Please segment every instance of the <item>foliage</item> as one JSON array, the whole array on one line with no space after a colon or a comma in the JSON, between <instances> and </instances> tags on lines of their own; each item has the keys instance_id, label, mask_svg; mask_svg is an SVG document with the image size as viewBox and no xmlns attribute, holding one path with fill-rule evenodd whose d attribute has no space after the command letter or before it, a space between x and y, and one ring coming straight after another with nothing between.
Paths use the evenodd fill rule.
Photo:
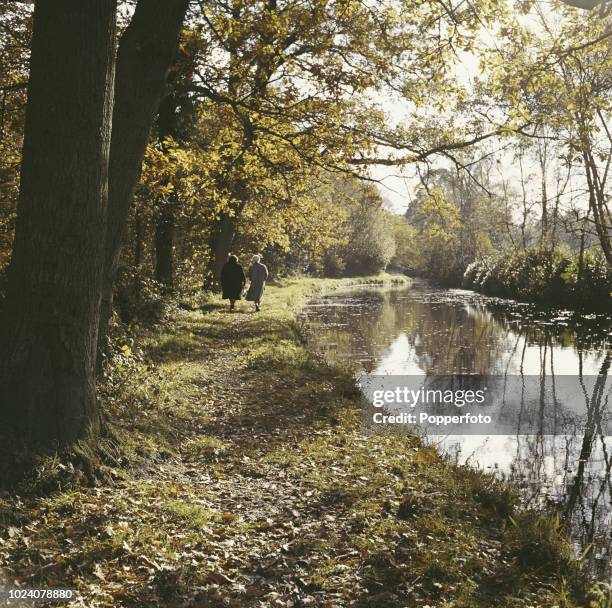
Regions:
<instances>
[{"instance_id":1,"label":"foliage","mask_svg":"<svg viewBox=\"0 0 612 608\"><path fill-rule=\"evenodd\" d=\"M610 608L612 605L612 584L601 583L593 586L589 593L589 608Z\"/></svg>"},{"instance_id":2,"label":"foliage","mask_svg":"<svg viewBox=\"0 0 612 608\"><path fill-rule=\"evenodd\" d=\"M490 257L484 257L472 263L466 270L464 277L465 286L493 295L569 307L609 308L612 289L612 275L601 253L585 252L581 261L580 254L565 252L558 249L532 248L525 251L520 250Z\"/></svg>"},{"instance_id":3,"label":"foliage","mask_svg":"<svg viewBox=\"0 0 612 608\"><path fill-rule=\"evenodd\" d=\"M330 277L364 275L380 272L388 266L395 253L396 243L394 232L394 216L384 208L382 199L376 188L366 182L353 178L340 178L328 175L324 186L317 189L317 205L322 211L321 215L316 214L314 207L306 219L303 235L300 240L294 241L291 248L309 252L309 264L303 269ZM308 230L312 225L316 231L314 235ZM303 238L308 234L308 242ZM313 237L318 237L318 243Z\"/></svg>"},{"instance_id":4,"label":"foliage","mask_svg":"<svg viewBox=\"0 0 612 608\"><path fill-rule=\"evenodd\" d=\"M0 21L2 25L0 40L0 272L4 269L8 262L13 233L15 225L19 183L19 169L20 165L25 103L31 29L31 8L16 7L4 2L0 8Z\"/></svg>"},{"instance_id":5,"label":"foliage","mask_svg":"<svg viewBox=\"0 0 612 608\"><path fill-rule=\"evenodd\" d=\"M390 263L390 267L405 272L414 272L419 266L419 254L415 246L415 242L417 238L417 231L415 227L409 224L405 218L397 215L388 216L392 226L392 232L395 243L395 252Z\"/></svg>"},{"instance_id":6,"label":"foliage","mask_svg":"<svg viewBox=\"0 0 612 608\"><path fill-rule=\"evenodd\" d=\"M192 127L181 134L185 158L160 158L150 153L143 174L139 215L149 217L151 230L162 208L170 209L177 224L175 253L186 251L195 264L235 251L269 251L280 264L294 270L344 272L347 266L339 250L348 234L339 229L337 238L328 230L343 221L337 203L330 206L320 194L331 174L368 176L364 169L387 143L407 152L406 159L411 162L444 140L456 139L459 127L451 128L449 119L425 122L415 116L409 126L389 121L383 106L374 100L373 91L394 91L425 113L462 96L462 88L447 72L456 58L452 49L472 49L474 32L498 15L500 7L484 1L448 13L435 2L414 6L407 0L403 8L387 3L371 7L353 1L308 4L288 2L261 6L248 2L212 2L193 11L191 27L184 32L171 93L194 119ZM365 233L382 240L378 251L364 252L362 273L385 267L393 253L382 213L370 211ZM168 171L185 180L196 196L182 195ZM231 225L225 234L222 227L228 217ZM357 248L375 247L370 240ZM332 217L325 217L333 207Z\"/></svg>"},{"instance_id":7,"label":"foliage","mask_svg":"<svg viewBox=\"0 0 612 608\"><path fill-rule=\"evenodd\" d=\"M168 297L163 285L141 273L138 268L133 269L125 267L119 270L117 281L115 303L118 314L122 323L129 324L139 321L148 324L154 323L162 319L171 301Z\"/></svg>"},{"instance_id":8,"label":"foliage","mask_svg":"<svg viewBox=\"0 0 612 608\"><path fill-rule=\"evenodd\" d=\"M524 513L520 516L512 519L509 537L519 564L527 572L535 570L549 569L554 571L560 568L566 568L574 560L571 543L565 534L563 528L563 523L558 515L549 517L533 513Z\"/></svg>"},{"instance_id":9,"label":"foliage","mask_svg":"<svg viewBox=\"0 0 612 608\"><path fill-rule=\"evenodd\" d=\"M364 188L360 194L349 203L349 215L347 219L348 229L348 242L341 250L341 256L347 273L354 275L364 275L379 272L385 269L395 254L395 240L389 215L382 207L382 201L377 191L372 188Z\"/></svg>"},{"instance_id":10,"label":"foliage","mask_svg":"<svg viewBox=\"0 0 612 608\"><path fill-rule=\"evenodd\" d=\"M445 284L457 284L467 266L475 257L489 254L494 251L493 240L497 238L499 218L499 212L478 188L468 188L461 182L461 178L444 171L431 176L432 183L421 189L406 213L406 219L412 230L410 241L409 250L404 252L404 256L412 271L421 274L432 277Z\"/></svg>"},{"instance_id":11,"label":"foliage","mask_svg":"<svg viewBox=\"0 0 612 608\"><path fill-rule=\"evenodd\" d=\"M610 18L569 8L560 9L560 19L537 8L530 13L538 29L523 23L515 16L502 31L503 42L489 52L483 64L490 74L487 85L480 90L482 95L493 100L497 106L506 108L513 124L529 123L537 125L536 137L541 139L538 145L551 141L560 147L558 162L572 175L579 179L585 191L581 205L588 208L599 244L608 264L612 266L612 245L610 239L610 214L608 206L609 197L606 193L612 147L612 135L608 126L612 109L612 41L610 35ZM543 167L552 159L545 158ZM544 187L543 200L547 199Z\"/></svg>"},{"instance_id":12,"label":"foliage","mask_svg":"<svg viewBox=\"0 0 612 608\"><path fill-rule=\"evenodd\" d=\"M215 301L208 316L181 312L154 277L154 235L162 220L172 222L171 254L179 270L175 299L199 289L222 221L231 218L236 228L229 241L238 252L263 251L277 278L284 270L337 276L375 272L390 265L452 282L465 271L470 286L507 296L586 305L587 298L608 304L611 287L607 179L609 162L610 58L607 20L587 19L589 27L568 10L561 35L534 36L497 0L445 4L435 0L364 3L358 0L193 3L165 98L180 118L169 130L159 120L146 154L116 288L120 334L106 366L104 401L113 421L127 432L125 451L109 472L118 484L90 491L86 474L53 458L40 463L41 480L60 479L58 496L1 499L0 518L13 524L2 539L2 554L12 575L29 582L76 584L92 605L202 603L208 605L313 605L322 592L342 605L487 605L504 593L506 605L532 604L535 592L550 606L560 595L569 606L564 578L575 571L560 526L523 515L520 529L507 531L508 516L515 510L504 487L449 465L412 438L362 438L357 430L357 405L349 374L324 366L302 347L289 310L315 283L299 282L269 294L271 308L257 319L225 316ZM418 163L441 151L458 167L470 172L476 162L456 153L461 135L478 141L489 128L510 136L526 124L536 125L535 135L558 138L563 148L562 161L582 172L602 253L567 254L544 240L539 248L507 251L499 227L513 218L499 201L472 188L476 180L444 170L430 171L405 219L388 214L376 189L350 177L368 178L367 164ZM15 223L29 37L29 7L12 8L0 7L0 66L2 106L0 121L0 272L8 262ZM486 102L473 105L453 69L457 57L475 50L481 30L493 25L500 44L482 61L483 77L474 91ZM391 93L408 109L403 120L391 120L380 98ZM146 356L126 337L143 320ZM544 559L550 567L523 579L524 568ZM394 593L380 592L391 582Z\"/></svg>"}]
</instances>

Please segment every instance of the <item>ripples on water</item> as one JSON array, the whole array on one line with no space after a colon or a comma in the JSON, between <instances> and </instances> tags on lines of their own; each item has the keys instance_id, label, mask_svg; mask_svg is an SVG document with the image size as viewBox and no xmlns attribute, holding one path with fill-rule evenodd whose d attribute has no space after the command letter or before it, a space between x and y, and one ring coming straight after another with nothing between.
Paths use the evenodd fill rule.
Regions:
<instances>
[{"instance_id":1,"label":"ripples on water","mask_svg":"<svg viewBox=\"0 0 612 608\"><path fill-rule=\"evenodd\" d=\"M446 375L450 374L509 375L542 375L554 381L555 376L567 375L584 376L608 373L610 340L612 336L612 314L583 314L557 309L539 310L534 306L480 295L470 291L437 289L417 281L412 288L393 289L359 288L314 300L306 307L303 316L310 345L332 361L348 363L358 372L399 375ZM610 575L612 551L612 439L595 431L591 434L528 436L452 436L430 438L460 462L490 470L521 486L526 505L550 506L558 509L570 523L578 550L592 546L589 559L594 574L599 577ZM608 394L602 407L608 408Z\"/></svg>"}]
</instances>

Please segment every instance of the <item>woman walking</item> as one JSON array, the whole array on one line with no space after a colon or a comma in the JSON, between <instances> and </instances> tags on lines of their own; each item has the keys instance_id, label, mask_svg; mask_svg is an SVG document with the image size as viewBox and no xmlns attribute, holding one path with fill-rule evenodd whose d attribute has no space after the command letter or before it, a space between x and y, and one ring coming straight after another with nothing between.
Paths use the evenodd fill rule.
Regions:
<instances>
[{"instance_id":1,"label":"woman walking","mask_svg":"<svg viewBox=\"0 0 612 608\"><path fill-rule=\"evenodd\" d=\"M238 258L234 255L230 255L227 262L223 266L220 277L222 289L222 298L230 300L230 312L234 310L236 300L240 300L243 288L246 282L246 278L242 267L238 262Z\"/></svg>"},{"instance_id":2,"label":"woman walking","mask_svg":"<svg viewBox=\"0 0 612 608\"><path fill-rule=\"evenodd\" d=\"M245 300L254 302L255 307L255 311L259 311L261 299L264 291L265 285L269 275L267 267L261 263L261 256L255 254L252 259L253 263L249 271L250 285Z\"/></svg>"}]
</instances>

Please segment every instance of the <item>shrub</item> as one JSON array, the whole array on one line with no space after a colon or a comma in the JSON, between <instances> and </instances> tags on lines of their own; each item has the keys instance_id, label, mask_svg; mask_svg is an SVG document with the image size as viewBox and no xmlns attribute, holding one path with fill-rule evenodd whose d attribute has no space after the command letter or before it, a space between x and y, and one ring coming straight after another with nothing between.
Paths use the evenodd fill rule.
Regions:
<instances>
[{"instance_id":1,"label":"shrub","mask_svg":"<svg viewBox=\"0 0 612 608\"><path fill-rule=\"evenodd\" d=\"M155 280L142 275L137 268L121 268L118 277L115 289L115 297L114 302L122 323L129 324L138 321L148 324L155 323L162 319L169 301L167 294L163 286Z\"/></svg>"},{"instance_id":2,"label":"shrub","mask_svg":"<svg viewBox=\"0 0 612 608\"><path fill-rule=\"evenodd\" d=\"M511 552L524 572L532 572L536 571L554 574L561 572L572 576L578 564L573 555L572 545L564 531L559 515L547 516L541 515L531 512L524 512L516 519L512 519L507 541Z\"/></svg>"},{"instance_id":3,"label":"shrub","mask_svg":"<svg viewBox=\"0 0 612 608\"><path fill-rule=\"evenodd\" d=\"M470 264L464 274L463 286L492 295L546 304L551 303L569 307L610 308L612 287L612 275L601 253L585 252L581 262L578 254L550 248L532 248L494 256L484 257Z\"/></svg>"},{"instance_id":4,"label":"shrub","mask_svg":"<svg viewBox=\"0 0 612 608\"><path fill-rule=\"evenodd\" d=\"M346 267L346 263L338 253L333 251L325 253L323 264L323 274L327 277L339 277L343 275Z\"/></svg>"}]
</instances>

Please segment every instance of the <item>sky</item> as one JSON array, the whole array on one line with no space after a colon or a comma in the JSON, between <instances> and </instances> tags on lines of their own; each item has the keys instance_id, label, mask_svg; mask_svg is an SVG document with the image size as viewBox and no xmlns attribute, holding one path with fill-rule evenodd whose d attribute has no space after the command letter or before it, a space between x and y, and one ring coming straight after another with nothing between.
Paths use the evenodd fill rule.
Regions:
<instances>
[{"instance_id":1,"label":"sky","mask_svg":"<svg viewBox=\"0 0 612 608\"><path fill-rule=\"evenodd\" d=\"M378 187L388 209L399 214L404 214L420 183L414 165L404 168L376 165L371 168L371 177L379 181ZM469 89L475 77L481 75L478 58L473 54L462 52L460 58L453 71L460 82ZM390 120L394 123L402 122L403 118L407 113L407 108L401 101L395 98L385 96L378 100L389 114ZM510 152L499 152L499 158L500 164L505 178L518 182L520 178L520 170L515 160ZM498 47L498 41L491 31L482 29L479 38L479 45L494 48ZM541 29L538 18L531 14L519 16L519 21L536 33ZM547 21L555 19L548 2L540 2L538 8L546 17ZM536 171L537 167L535 159L526 159L524 165L526 175ZM439 160L439 166L449 167L449 163ZM539 188L539 184L533 184L534 189Z\"/></svg>"},{"instance_id":2,"label":"sky","mask_svg":"<svg viewBox=\"0 0 612 608\"><path fill-rule=\"evenodd\" d=\"M414 166L408 166L404 168L376 165L371 168L371 177L380 181L378 187L388 209L399 214L405 213L409 203L419 184L419 179ZM473 54L462 53L461 62L457 64L454 71L458 80L469 87L472 81L480 72L478 65L478 60ZM388 97L378 99L389 115L391 120L394 124L401 123L407 112L407 106L396 98ZM440 162L440 166L448 166L448 163Z\"/></svg>"}]
</instances>

